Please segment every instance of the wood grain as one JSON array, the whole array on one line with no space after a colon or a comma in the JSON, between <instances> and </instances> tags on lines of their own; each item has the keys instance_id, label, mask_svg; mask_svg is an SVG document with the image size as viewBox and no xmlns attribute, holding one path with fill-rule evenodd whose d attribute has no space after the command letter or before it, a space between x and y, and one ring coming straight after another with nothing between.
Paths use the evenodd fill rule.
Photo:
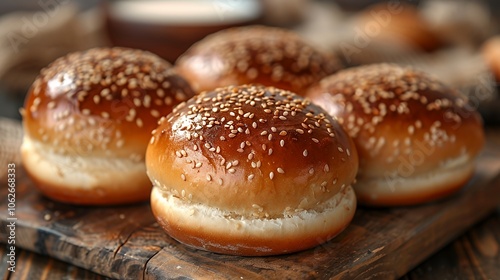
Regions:
<instances>
[{"instance_id":1,"label":"wood grain","mask_svg":"<svg viewBox=\"0 0 500 280\"><path fill-rule=\"evenodd\" d=\"M486 216L500 203L500 153L498 142L490 140L489 145L479 160L476 175L460 193L446 200L417 207L406 207L390 209L359 208L352 223L343 233L333 240L310 250L299 253L281 256L250 258L221 255L195 250L178 243L167 236L155 223L148 204L142 204L117 207L79 207L52 202L42 196L33 188L32 183L25 175L21 165L17 170L17 224L16 235L18 247L55 258L112 278L145 279L339 279L361 279L396 278L400 277ZM7 219L5 200L0 200L0 241L5 242L7 235L5 230ZM481 249L482 254L493 255L497 251L485 245ZM488 240L492 244L492 238L477 233L477 240ZM6 190L3 181L0 196L5 198ZM464 252L470 250L464 245Z\"/></svg>"},{"instance_id":2,"label":"wood grain","mask_svg":"<svg viewBox=\"0 0 500 280\"><path fill-rule=\"evenodd\" d=\"M42 255L19 249L17 252L18 258L15 272L8 272L6 262L2 262L0 265L0 275L4 275L2 279L17 280L29 280L38 279L42 280L61 279L71 279L104 280L108 278L80 268ZM5 248L2 246L0 249L1 256L6 256ZM5 257L1 260L3 261Z\"/></svg>"},{"instance_id":3,"label":"wood grain","mask_svg":"<svg viewBox=\"0 0 500 280\"><path fill-rule=\"evenodd\" d=\"M451 244L427 260L418 267L407 274L402 280L408 280L447 279L467 279L471 280L480 279L499 279L500 275L500 208L497 211Z\"/></svg>"}]
</instances>

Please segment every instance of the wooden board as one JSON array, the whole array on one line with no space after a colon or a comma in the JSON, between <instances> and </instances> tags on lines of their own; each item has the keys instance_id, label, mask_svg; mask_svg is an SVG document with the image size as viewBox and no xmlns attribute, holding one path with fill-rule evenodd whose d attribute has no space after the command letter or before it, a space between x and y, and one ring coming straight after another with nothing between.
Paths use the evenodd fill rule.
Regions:
<instances>
[{"instance_id":1,"label":"wooden board","mask_svg":"<svg viewBox=\"0 0 500 280\"><path fill-rule=\"evenodd\" d=\"M480 157L476 174L469 184L458 194L439 202L416 207L406 207L390 209L376 209L362 208L358 210L352 223L343 233L333 240L310 250L294 254L269 257L239 257L222 255L191 249L169 238L156 224L147 204L117 207L77 207L53 202L41 196L33 187L20 165L16 167L17 182L16 193L16 246L54 257L109 277L137 279L261 279L346 279L395 278L400 277L462 233L469 227L488 215L500 202L500 152L497 139L495 143L490 140L489 145ZM0 241L5 243L7 239L6 226L8 222L6 199L0 199ZM2 179L0 197L7 198L6 179Z\"/></svg>"}]
</instances>

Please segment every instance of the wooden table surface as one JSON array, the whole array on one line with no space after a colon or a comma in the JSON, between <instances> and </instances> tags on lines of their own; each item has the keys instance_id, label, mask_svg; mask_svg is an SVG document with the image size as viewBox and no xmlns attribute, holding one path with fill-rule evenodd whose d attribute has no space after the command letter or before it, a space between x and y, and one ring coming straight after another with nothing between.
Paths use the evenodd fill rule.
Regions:
<instances>
[{"instance_id":1,"label":"wooden table surface","mask_svg":"<svg viewBox=\"0 0 500 280\"><path fill-rule=\"evenodd\" d=\"M424 279L500 279L500 204L496 211L490 214L487 218L473 226L466 232L401 278L403 280ZM14 273L7 271L7 253L5 244L0 244L0 279L105 279L109 278L55 259L18 248L16 252L16 269ZM487 126L488 138L498 144L500 150L500 126Z\"/></svg>"},{"instance_id":2,"label":"wooden table surface","mask_svg":"<svg viewBox=\"0 0 500 280\"><path fill-rule=\"evenodd\" d=\"M485 219L474 226L450 244L419 265L401 279L407 280L412 279L500 279L500 204L499 207ZM14 273L8 271L6 244L0 247L0 274L6 279L109 279L105 277L61 261L18 248L16 254L16 269ZM487 131L488 139L496 144L500 150L500 127L489 127ZM370 279L378 279L376 275Z\"/></svg>"},{"instance_id":3,"label":"wooden table surface","mask_svg":"<svg viewBox=\"0 0 500 280\"><path fill-rule=\"evenodd\" d=\"M500 279L500 207L496 212L491 214L488 218L476 225L463 235L403 277L402 280L413 280L438 279L442 280L451 279ZM0 251L2 258L0 265L0 272L4 279L16 280L21 279L92 279L99 280L108 278L60 261L24 250L18 249L17 254L17 265L15 273L7 273L5 255L6 257L5 246L1 246Z\"/></svg>"}]
</instances>

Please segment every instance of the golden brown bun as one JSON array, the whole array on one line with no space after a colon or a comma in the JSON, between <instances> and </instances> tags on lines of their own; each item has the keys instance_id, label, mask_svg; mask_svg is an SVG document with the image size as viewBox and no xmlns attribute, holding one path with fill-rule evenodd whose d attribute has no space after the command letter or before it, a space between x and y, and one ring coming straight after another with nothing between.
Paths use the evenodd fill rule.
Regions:
<instances>
[{"instance_id":1,"label":"golden brown bun","mask_svg":"<svg viewBox=\"0 0 500 280\"><path fill-rule=\"evenodd\" d=\"M166 231L179 241L203 249L223 253L241 255L263 255L287 253L304 249L326 241L341 231L353 217L355 200L348 187L353 181L357 170L358 160L354 144L338 123L317 106L291 92L269 87L244 85L236 87L219 88L214 91L203 93L176 107L170 115L160 121L160 125L154 132L146 153L146 163L148 174L156 189L152 197L153 212ZM233 224L230 235L223 237L218 235ZM185 208L194 214L178 216ZM207 218L207 228L198 226ZM298 222L303 215L308 216L307 221ZM279 240L280 235L286 236L284 240Z\"/></svg>"},{"instance_id":2,"label":"golden brown bun","mask_svg":"<svg viewBox=\"0 0 500 280\"><path fill-rule=\"evenodd\" d=\"M414 5L403 4L399 2L387 2L374 5L361 12L355 19L355 25L371 40L378 40L386 42L397 42L402 43L411 48L416 50L429 51L433 51L444 45L443 41L421 14L419 10Z\"/></svg>"},{"instance_id":3,"label":"golden brown bun","mask_svg":"<svg viewBox=\"0 0 500 280\"><path fill-rule=\"evenodd\" d=\"M336 58L322 53L306 42L293 32L282 29L260 26L248 26L228 29L210 35L194 45L176 61L176 67L180 74L187 78L195 90L199 92L231 85L240 85L248 83L259 84L285 89L303 95L308 87L322 78L339 70L341 65Z\"/></svg>"},{"instance_id":4,"label":"golden brown bun","mask_svg":"<svg viewBox=\"0 0 500 280\"><path fill-rule=\"evenodd\" d=\"M26 98L23 119L25 138L21 149L24 166L42 192L49 197L56 200L78 204L109 204L124 203L148 200L151 187L145 172L144 155L151 132L157 125L159 118L171 112L174 106L194 95L188 83L173 70L171 64L148 52L121 48L99 48L70 54L57 60L43 70L32 86Z\"/></svg>"},{"instance_id":5,"label":"golden brown bun","mask_svg":"<svg viewBox=\"0 0 500 280\"><path fill-rule=\"evenodd\" d=\"M472 175L473 169L471 165L474 159L484 145L484 132L479 114L469 105L464 97L442 83L419 71L390 64L377 64L349 69L326 78L308 92L308 97L338 119L354 140L360 157L360 167L355 190L361 203L373 205L403 205L421 203L445 196L460 186Z\"/></svg>"}]
</instances>

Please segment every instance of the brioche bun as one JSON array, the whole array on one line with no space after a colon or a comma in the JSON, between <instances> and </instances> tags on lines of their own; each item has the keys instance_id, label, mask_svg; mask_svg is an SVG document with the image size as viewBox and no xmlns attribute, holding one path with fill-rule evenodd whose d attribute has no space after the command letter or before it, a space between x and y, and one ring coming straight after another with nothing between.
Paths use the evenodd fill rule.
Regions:
<instances>
[{"instance_id":1,"label":"brioche bun","mask_svg":"<svg viewBox=\"0 0 500 280\"><path fill-rule=\"evenodd\" d=\"M426 74L412 69L389 64L376 64L345 70L324 79L316 86L310 89L307 95L312 101L321 106L339 121L354 140L359 154L360 165L357 182L354 186L359 202L363 204L385 206L418 204L446 196L456 191L472 176L474 169L474 160L483 146L485 141L481 118L464 97L449 87Z\"/></svg>"},{"instance_id":2,"label":"brioche bun","mask_svg":"<svg viewBox=\"0 0 500 280\"><path fill-rule=\"evenodd\" d=\"M231 85L240 85L250 83L271 86L291 91L302 96L308 87L322 78L339 70L341 66L337 58L325 54L317 50L293 32L284 29L260 26L247 26L227 29L208 36L194 45L176 61L176 69L189 81L195 90L199 92Z\"/></svg>"},{"instance_id":3,"label":"brioche bun","mask_svg":"<svg viewBox=\"0 0 500 280\"><path fill-rule=\"evenodd\" d=\"M121 48L98 48L81 52L73 53L58 59L42 71L32 86L26 98L23 116L24 138L21 150L24 167L43 194L55 200L77 204L95 205L127 203L148 200L150 193L151 185L146 174L144 156L151 132L155 128L160 117L166 115L172 111L173 106L191 97L194 93L186 81L175 73L171 64L148 52Z\"/></svg>"},{"instance_id":4,"label":"brioche bun","mask_svg":"<svg viewBox=\"0 0 500 280\"><path fill-rule=\"evenodd\" d=\"M356 150L351 140L337 122L317 106L291 92L271 87L244 85L235 87L219 88L213 91L203 93L176 107L170 115L160 121L160 125L153 133L146 155L146 164L149 176L154 186L151 203L153 212L159 223L171 236L181 242L200 249L229 254L253 256L289 253L309 248L331 239L345 228L353 217L356 205L356 199L350 186L353 182L357 171L358 162Z\"/></svg>"}]
</instances>

